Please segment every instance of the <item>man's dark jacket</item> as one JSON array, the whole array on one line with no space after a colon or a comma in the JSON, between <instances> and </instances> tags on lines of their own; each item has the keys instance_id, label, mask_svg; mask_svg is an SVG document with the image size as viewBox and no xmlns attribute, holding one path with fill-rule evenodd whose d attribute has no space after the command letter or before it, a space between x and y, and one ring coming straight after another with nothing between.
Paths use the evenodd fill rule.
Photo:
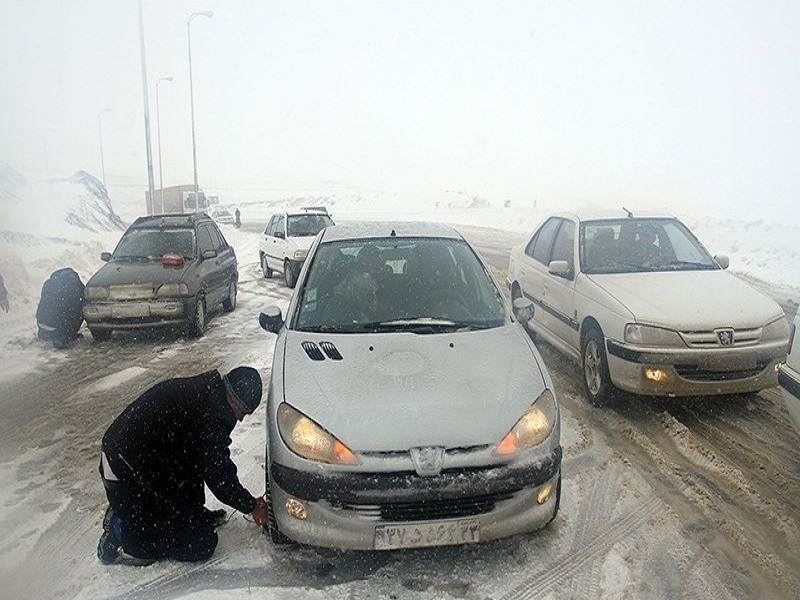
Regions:
<instances>
[{"instance_id":1,"label":"man's dark jacket","mask_svg":"<svg viewBox=\"0 0 800 600\"><path fill-rule=\"evenodd\" d=\"M159 383L145 392L119 415L104 434L102 445L112 471L127 486L138 500L140 517L157 519L172 515L198 512L204 505L204 482L219 500L245 514L252 512L257 500L239 483L236 467L230 456L231 432L237 422L228 403L225 385L218 371L214 370L194 377L172 379Z\"/></svg>"}]
</instances>

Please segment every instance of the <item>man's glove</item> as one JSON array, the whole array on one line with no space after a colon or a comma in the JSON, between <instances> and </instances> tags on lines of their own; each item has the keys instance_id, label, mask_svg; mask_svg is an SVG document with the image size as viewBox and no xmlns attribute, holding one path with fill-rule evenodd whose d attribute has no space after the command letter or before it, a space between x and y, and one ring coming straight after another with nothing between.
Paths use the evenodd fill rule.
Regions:
<instances>
[{"instance_id":1,"label":"man's glove","mask_svg":"<svg viewBox=\"0 0 800 600\"><path fill-rule=\"evenodd\" d=\"M254 509L251 513L251 516L256 524L263 527L267 524L268 520L268 511L266 501L260 496L257 500L256 505Z\"/></svg>"}]
</instances>

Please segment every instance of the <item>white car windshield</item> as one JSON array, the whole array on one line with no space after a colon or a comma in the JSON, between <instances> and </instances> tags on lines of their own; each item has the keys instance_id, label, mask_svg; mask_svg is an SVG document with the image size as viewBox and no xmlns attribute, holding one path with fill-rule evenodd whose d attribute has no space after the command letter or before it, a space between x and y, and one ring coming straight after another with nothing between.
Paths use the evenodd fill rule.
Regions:
<instances>
[{"instance_id":1,"label":"white car windshield","mask_svg":"<svg viewBox=\"0 0 800 600\"><path fill-rule=\"evenodd\" d=\"M420 333L435 333L467 328L489 328L505 324L507 316L501 295L472 249L463 240L447 239L380 239L322 243L314 256L302 293L296 324L297 329L309 331L361 332L366 331L414 331Z\"/></svg>"},{"instance_id":2,"label":"white car windshield","mask_svg":"<svg viewBox=\"0 0 800 600\"><path fill-rule=\"evenodd\" d=\"M580 262L582 271L589 274L679 270L707 270L720 268L709 253L688 229L677 219L661 219L628 218L616 220L585 221L580 226Z\"/></svg>"},{"instance_id":3,"label":"white car windshield","mask_svg":"<svg viewBox=\"0 0 800 600\"><path fill-rule=\"evenodd\" d=\"M289 215L287 225L289 237L314 237L324 228L334 224L329 216L321 214L309 214L305 215Z\"/></svg>"},{"instance_id":4,"label":"white car windshield","mask_svg":"<svg viewBox=\"0 0 800 600\"><path fill-rule=\"evenodd\" d=\"M195 238L193 229L132 229L127 231L120 241L113 255L114 260L138 259L159 260L165 254L179 254L188 259L194 258L195 252Z\"/></svg>"}]
</instances>

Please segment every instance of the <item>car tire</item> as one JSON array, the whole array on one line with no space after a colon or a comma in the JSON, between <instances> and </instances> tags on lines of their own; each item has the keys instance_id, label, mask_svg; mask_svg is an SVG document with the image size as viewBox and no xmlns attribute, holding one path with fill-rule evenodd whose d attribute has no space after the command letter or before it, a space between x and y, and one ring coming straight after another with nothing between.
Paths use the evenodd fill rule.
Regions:
<instances>
[{"instance_id":1,"label":"car tire","mask_svg":"<svg viewBox=\"0 0 800 600\"><path fill-rule=\"evenodd\" d=\"M267 461L267 481L265 497L265 501L267 505L267 509L268 519L264 530L274 545L287 545L294 542L281 532L278 527L273 508L271 494L271 477L269 474L269 461Z\"/></svg>"},{"instance_id":2,"label":"car tire","mask_svg":"<svg viewBox=\"0 0 800 600\"><path fill-rule=\"evenodd\" d=\"M284 276L285 282L287 287L294 288L296 284L297 277L293 265L288 259L284 261Z\"/></svg>"},{"instance_id":3,"label":"car tire","mask_svg":"<svg viewBox=\"0 0 800 600\"><path fill-rule=\"evenodd\" d=\"M264 278L271 278L273 274L272 269L268 266L266 254L261 254L261 267Z\"/></svg>"},{"instance_id":4,"label":"car tire","mask_svg":"<svg viewBox=\"0 0 800 600\"><path fill-rule=\"evenodd\" d=\"M237 301L237 283L236 279L232 279L229 285L229 294L227 299L223 301L223 308L225 312L232 312L235 310Z\"/></svg>"},{"instance_id":5,"label":"car tire","mask_svg":"<svg viewBox=\"0 0 800 600\"><path fill-rule=\"evenodd\" d=\"M204 296L199 293L194 306L193 315L188 327L189 334L191 337L198 338L204 336L206 325L206 308Z\"/></svg>"},{"instance_id":6,"label":"car tire","mask_svg":"<svg viewBox=\"0 0 800 600\"><path fill-rule=\"evenodd\" d=\"M614 394L614 389L610 376L605 346L605 339L601 331L597 327L592 327L587 332L582 344L582 361L584 389L592 405L596 407L603 407L609 404Z\"/></svg>"},{"instance_id":7,"label":"car tire","mask_svg":"<svg viewBox=\"0 0 800 600\"><path fill-rule=\"evenodd\" d=\"M112 335L113 330L109 329L100 329L88 328L91 334L93 339L98 342L106 341L110 339Z\"/></svg>"}]
</instances>

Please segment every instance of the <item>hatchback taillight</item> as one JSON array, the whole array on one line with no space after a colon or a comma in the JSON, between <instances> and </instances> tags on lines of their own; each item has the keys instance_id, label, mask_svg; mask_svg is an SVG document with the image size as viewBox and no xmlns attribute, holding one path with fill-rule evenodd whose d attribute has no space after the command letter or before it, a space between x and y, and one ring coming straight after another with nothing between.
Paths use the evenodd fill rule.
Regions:
<instances>
[{"instance_id":1,"label":"hatchback taillight","mask_svg":"<svg viewBox=\"0 0 800 600\"><path fill-rule=\"evenodd\" d=\"M162 265L166 267L167 266L182 266L185 262L185 257L181 254L165 253L167 254L162 255Z\"/></svg>"}]
</instances>

